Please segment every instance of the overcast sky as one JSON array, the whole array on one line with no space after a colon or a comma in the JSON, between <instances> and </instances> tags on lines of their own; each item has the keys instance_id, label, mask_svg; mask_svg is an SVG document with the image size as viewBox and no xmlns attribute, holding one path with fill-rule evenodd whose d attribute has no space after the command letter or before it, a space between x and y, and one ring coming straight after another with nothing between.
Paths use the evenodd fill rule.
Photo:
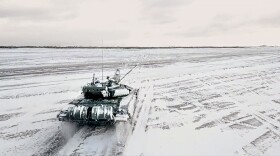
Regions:
<instances>
[{"instance_id":1,"label":"overcast sky","mask_svg":"<svg viewBox=\"0 0 280 156\"><path fill-rule=\"evenodd\" d=\"M257 45L280 45L280 0L0 0L0 45L33 45L40 46L44 45L63 46L75 45L79 46L189 46L232 46L237 45L242 46Z\"/></svg>"}]
</instances>

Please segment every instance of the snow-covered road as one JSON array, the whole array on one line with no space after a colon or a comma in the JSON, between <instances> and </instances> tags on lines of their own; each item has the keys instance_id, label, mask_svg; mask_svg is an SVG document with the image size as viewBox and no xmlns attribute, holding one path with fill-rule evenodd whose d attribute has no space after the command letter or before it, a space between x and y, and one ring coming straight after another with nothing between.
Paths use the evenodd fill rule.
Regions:
<instances>
[{"instance_id":1,"label":"snow-covered road","mask_svg":"<svg viewBox=\"0 0 280 156\"><path fill-rule=\"evenodd\" d=\"M112 127L94 127L63 124L56 119L56 113L81 93L81 86L90 81L93 72L101 76L101 49L0 49L0 151L0 155L157 155L279 155L280 139L280 48L276 47L255 48L207 48L173 49L104 49L104 59L105 75L112 75L115 68L119 67L124 75L133 65L138 64L137 68L126 77L123 82L135 88L139 88L138 98L135 104L135 110L131 120L125 123L118 123Z\"/></svg>"}]
</instances>

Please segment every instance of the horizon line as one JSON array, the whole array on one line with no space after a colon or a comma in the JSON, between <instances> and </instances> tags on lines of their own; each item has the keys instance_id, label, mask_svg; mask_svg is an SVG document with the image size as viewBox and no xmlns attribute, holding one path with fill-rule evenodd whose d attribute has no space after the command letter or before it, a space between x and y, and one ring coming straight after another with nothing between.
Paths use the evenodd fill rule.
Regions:
<instances>
[{"instance_id":1,"label":"horizon line","mask_svg":"<svg viewBox=\"0 0 280 156\"><path fill-rule=\"evenodd\" d=\"M112 48L119 49L160 49L177 48L242 48L259 47L279 47L277 46L262 45L258 46L0 46L1 49L7 48L5 49L20 48L46 48L63 49L68 49L72 48L83 49L114 49Z\"/></svg>"}]
</instances>

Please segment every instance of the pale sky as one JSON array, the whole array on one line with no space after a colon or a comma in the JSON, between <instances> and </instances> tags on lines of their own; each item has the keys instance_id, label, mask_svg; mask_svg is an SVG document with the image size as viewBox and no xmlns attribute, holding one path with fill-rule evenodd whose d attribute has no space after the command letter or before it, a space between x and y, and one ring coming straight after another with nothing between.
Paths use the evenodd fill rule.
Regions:
<instances>
[{"instance_id":1,"label":"pale sky","mask_svg":"<svg viewBox=\"0 0 280 156\"><path fill-rule=\"evenodd\" d=\"M4 45L67 46L175 46L236 46L280 45L280 0L0 0L0 45Z\"/></svg>"}]
</instances>

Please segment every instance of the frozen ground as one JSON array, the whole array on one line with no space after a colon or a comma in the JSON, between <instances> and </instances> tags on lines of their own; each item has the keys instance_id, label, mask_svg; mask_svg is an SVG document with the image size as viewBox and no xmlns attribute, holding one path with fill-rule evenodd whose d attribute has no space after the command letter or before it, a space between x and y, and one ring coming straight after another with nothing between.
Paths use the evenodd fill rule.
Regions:
<instances>
[{"instance_id":1,"label":"frozen ground","mask_svg":"<svg viewBox=\"0 0 280 156\"><path fill-rule=\"evenodd\" d=\"M81 93L81 86L90 81L93 71L101 76L101 49L0 49L0 155L140 155L280 155L280 56L280 48L267 48L207 49L108 49L104 50L105 76L112 74L118 66L123 74L136 63L138 67L122 82L140 89L134 115L130 121L125 123L119 123L112 127L94 127L63 124L56 119L56 113Z\"/></svg>"}]
</instances>

